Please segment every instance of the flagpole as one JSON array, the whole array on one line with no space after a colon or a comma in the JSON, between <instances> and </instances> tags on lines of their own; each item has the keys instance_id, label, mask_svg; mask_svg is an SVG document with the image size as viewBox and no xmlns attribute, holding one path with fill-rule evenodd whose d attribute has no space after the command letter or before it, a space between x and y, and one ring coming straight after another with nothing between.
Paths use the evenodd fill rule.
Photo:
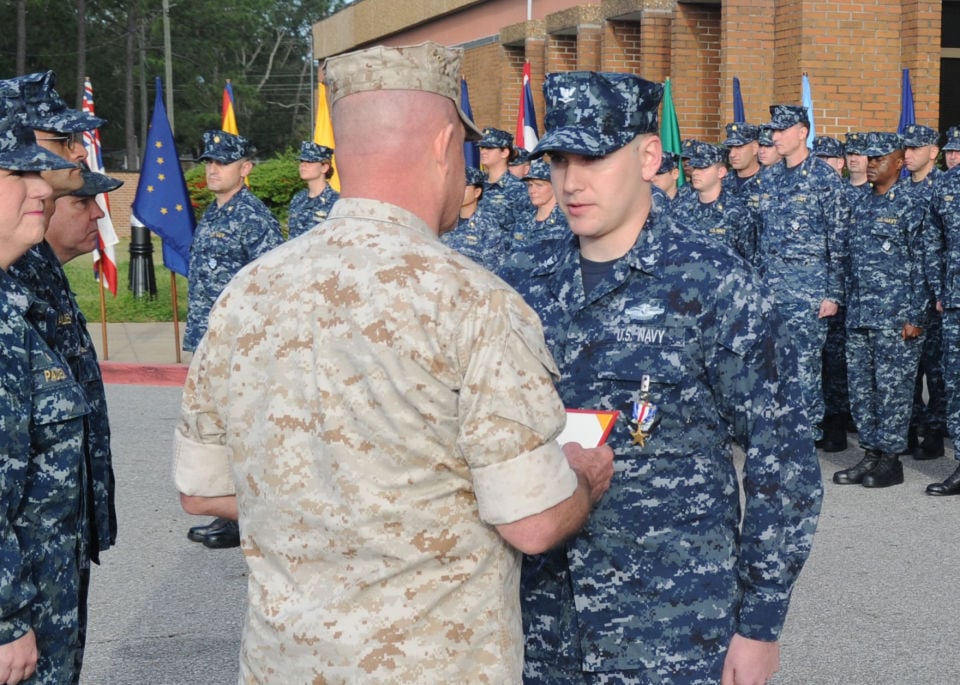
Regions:
<instances>
[{"instance_id":1,"label":"flagpole","mask_svg":"<svg viewBox=\"0 0 960 685\"><path fill-rule=\"evenodd\" d=\"M107 329L107 315L106 315L104 279L102 268L101 268L97 279L99 287L99 298L101 321L103 356L104 360L109 360L109 355Z\"/></svg>"},{"instance_id":2,"label":"flagpole","mask_svg":"<svg viewBox=\"0 0 960 685\"><path fill-rule=\"evenodd\" d=\"M176 280L176 274L173 270L169 270L171 282L171 296L173 308L173 319L175 339L175 345L176 363L181 363L181 356L178 313L178 298Z\"/></svg>"}]
</instances>

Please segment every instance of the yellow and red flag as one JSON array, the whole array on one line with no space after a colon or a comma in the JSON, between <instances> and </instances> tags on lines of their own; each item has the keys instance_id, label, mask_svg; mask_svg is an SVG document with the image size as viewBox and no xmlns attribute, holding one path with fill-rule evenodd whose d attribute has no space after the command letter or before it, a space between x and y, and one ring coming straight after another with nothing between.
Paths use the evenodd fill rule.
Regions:
<instances>
[{"instance_id":1,"label":"yellow and red flag","mask_svg":"<svg viewBox=\"0 0 960 685\"><path fill-rule=\"evenodd\" d=\"M325 84L321 82L318 86L316 116L313 138L313 142L331 149L335 149L335 143ZM329 180L329 183L333 189L339 192L340 188L340 182L335 163L335 159L331 159L333 174Z\"/></svg>"},{"instance_id":2,"label":"yellow and red flag","mask_svg":"<svg viewBox=\"0 0 960 685\"><path fill-rule=\"evenodd\" d=\"M239 135L235 114L234 99L231 82L228 78L223 92L222 103L222 120L221 129L227 132L235 135Z\"/></svg>"}]
</instances>

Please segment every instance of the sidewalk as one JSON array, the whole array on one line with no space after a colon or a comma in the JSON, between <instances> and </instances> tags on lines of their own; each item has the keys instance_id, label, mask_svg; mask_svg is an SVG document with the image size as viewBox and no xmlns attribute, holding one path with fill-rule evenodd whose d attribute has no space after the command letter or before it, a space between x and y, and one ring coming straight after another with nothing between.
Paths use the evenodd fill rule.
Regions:
<instances>
[{"instance_id":1,"label":"sidewalk","mask_svg":"<svg viewBox=\"0 0 960 685\"><path fill-rule=\"evenodd\" d=\"M180 351L180 363L177 362L177 354L184 332L185 322L180 322L179 329L180 340L175 343L173 322L154 322L150 323L107 323L105 352L104 347L102 323L89 323L88 328L94 344L106 383L158 385L182 385L192 356L189 352Z\"/></svg>"}]
</instances>

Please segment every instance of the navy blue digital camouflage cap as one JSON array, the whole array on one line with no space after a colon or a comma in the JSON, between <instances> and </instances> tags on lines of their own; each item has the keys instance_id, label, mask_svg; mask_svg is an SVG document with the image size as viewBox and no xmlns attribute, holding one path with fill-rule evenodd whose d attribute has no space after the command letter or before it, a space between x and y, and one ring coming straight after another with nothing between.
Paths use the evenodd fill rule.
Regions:
<instances>
[{"instance_id":1,"label":"navy blue digital camouflage cap","mask_svg":"<svg viewBox=\"0 0 960 685\"><path fill-rule=\"evenodd\" d=\"M900 135L896 133L884 132L871 132L866 134L863 154L869 157L880 157L886 155L903 148L903 141Z\"/></svg>"},{"instance_id":2,"label":"navy blue digital camouflage cap","mask_svg":"<svg viewBox=\"0 0 960 685\"><path fill-rule=\"evenodd\" d=\"M509 133L505 131L490 127L482 129L483 137L477 143L478 147L491 148L513 148L513 136Z\"/></svg>"},{"instance_id":3,"label":"navy blue digital camouflage cap","mask_svg":"<svg viewBox=\"0 0 960 685\"><path fill-rule=\"evenodd\" d=\"M657 132L657 112L663 92L663 85L628 74L581 71L548 73L543 88L546 106L545 126L547 131L530 156L534 158L551 151L560 151L591 157L603 156L619 149L641 134Z\"/></svg>"},{"instance_id":4,"label":"navy blue digital camouflage cap","mask_svg":"<svg viewBox=\"0 0 960 685\"><path fill-rule=\"evenodd\" d=\"M841 157L845 154L843 145L838 139L827 136L816 136L813 141L812 150L814 156L830 158Z\"/></svg>"},{"instance_id":5,"label":"navy blue digital camouflage cap","mask_svg":"<svg viewBox=\"0 0 960 685\"><path fill-rule=\"evenodd\" d=\"M940 135L938 131L930 127L917 124L911 124L906 129L902 135L903 143L904 147L923 147L929 145L937 145Z\"/></svg>"},{"instance_id":6,"label":"navy blue digital camouflage cap","mask_svg":"<svg viewBox=\"0 0 960 685\"><path fill-rule=\"evenodd\" d=\"M532 162L529 171L524 176L522 180L550 180L550 165L541 159L537 159Z\"/></svg>"},{"instance_id":7,"label":"navy blue digital camouflage cap","mask_svg":"<svg viewBox=\"0 0 960 685\"><path fill-rule=\"evenodd\" d=\"M86 164L82 164L82 170L83 186L79 189L73 191L68 194L79 197L93 197L99 194L112 192L123 185L124 181L104 174L92 171Z\"/></svg>"},{"instance_id":8,"label":"navy blue digital camouflage cap","mask_svg":"<svg viewBox=\"0 0 960 685\"><path fill-rule=\"evenodd\" d=\"M309 141L302 141L300 149L299 161L308 162L327 162L331 160L334 153L334 149Z\"/></svg>"},{"instance_id":9,"label":"navy blue digital camouflage cap","mask_svg":"<svg viewBox=\"0 0 960 685\"><path fill-rule=\"evenodd\" d=\"M861 132L849 132L845 134L844 151L845 154L854 155L863 155L863 152L867 135L867 133Z\"/></svg>"},{"instance_id":10,"label":"navy blue digital camouflage cap","mask_svg":"<svg viewBox=\"0 0 960 685\"><path fill-rule=\"evenodd\" d=\"M244 158L250 158L255 154L256 150L252 143L245 138L222 130L208 130L203 133L204 150L199 160L210 160L225 164L232 163Z\"/></svg>"},{"instance_id":11,"label":"navy blue digital camouflage cap","mask_svg":"<svg viewBox=\"0 0 960 685\"><path fill-rule=\"evenodd\" d=\"M656 174L662 174L669 173L676 169L679 162L678 154L664 150L662 153L661 163Z\"/></svg>"},{"instance_id":12,"label":"navy blue digital camouflage cap","mask_svg":"<svg viewBox=\"0 0 960 685\"><path fill-rule=\"evenodd\" d=\"M681 140L681 151L679 155L680 160L689 159L692 154L694 149L701 141L691 138Z\"/></svg>"},{"instance_id":13,"label":"navy blue digital camouflage cap","mask_svg":"<svg viewBox=\"0 0 960 685\"><path fill-rule=\"evenodd\" d=\"M766 125L773 130L784 130L798 124L803 124L809 128L809 118L806 106L779 104L770 106L771 121Z\"/></svg>"},{"instance_id":14,"label":"navy blue digital camouflage cap","mask_svg":"<svg viewBox=\"0 0 960 685\"><path fill-rule=\"evenodd\" d=\"M752 124L741 122L734 122L726 125L725 129L726 133L726 138L722 144L729 147L743 146L751 142L757 141L759 133L759 127Z\"/></svg>"},{"instance_id":15,"label":"navy blue digital camouflage cap","mask_svg":"<svg viewBox=\"0 0 960 685\"><path fill-rule=\"evenodd\" d=\"M515 157L508 162L508 166L516 166L528 163L530 160L529 152L522 148L514 147Z\"/></svg>"},{"instance_id":16,"label":"navy blue digital camouflage cap","mask_svg":"<svg viewBox=\"0 0 960 685\"><path fill-rule=\"evenodd\" d=\"M689 157L689 165L693 168L706 168L718 163L725 163L727 150L722 147L708 143L697 141L692 147Z\"/></svg>"},{"instance_id":17,"label":"navy blue digital camouflage cap","mask_svg":"<svg viewBox=\"0 0 960 685\"><path fill-rule=\"evenodd\" d=\"M479 168L467 166L465 171L466 181L466 185L484 187L488 176Z\"/></svg>"},{"instance_id":18,"label":"navy blue digital camouflage cap","mask_svg":"<svg viewBox=\"0 0 960 685\"><path fill-rule=\"evenodd\" d=\"M956 151L960 151L960 126L951 126L946 133L946 141L942 147L942 150Z\"/></svg>"},{"instance_id":19,"label":"navy blue digital camouflage cap","mask_svg":"<svg viewBox=\"0 0 960 685\"><path fill-rule=\"evenodd\" d=\"M37 144L33 130L24 123L22 101L0 97L0 168L12 171L30 172L74 168L75 164L45 149ZM7 89L0 87L0 92L6 92Z\"/></svg>"},{"instance_id":20,"label":"navy blue digital camouflage cap","mask_svg":"<svg viewBox=\"0 0 960 685\"><path fill-rule=\"evenodd\" d=\"M765 147L772 147L774 143L772 136L773 129L766 124L759 127L758 140L759 145Z\"/></svg>"},{"instance_id":21,"label":"navy blue digital camouflage cap","mask_svg":"<svg viewBox=\"0 0 960 685\"><path fill-rule=\"evenodd\" d=\"M45 71L16 77L7 81L17 90L23 105L23 114L25 123L32 128L47 131L61 133L78 133L93 130L104 125L107 121L88 113L70 108L54 88L56 78L54 71Z\"/></svg>"}]
</instances>

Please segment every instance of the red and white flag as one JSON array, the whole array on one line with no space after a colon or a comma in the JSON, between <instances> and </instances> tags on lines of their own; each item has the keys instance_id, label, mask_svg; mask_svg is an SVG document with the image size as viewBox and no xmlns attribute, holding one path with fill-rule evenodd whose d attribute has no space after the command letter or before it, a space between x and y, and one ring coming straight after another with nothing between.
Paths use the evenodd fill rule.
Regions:
<instances>
[{"instance_id":1,"label":"red and white flag","mask_svg":"<svg viewBox=\"0 0 960 685\"><path fill-rule=\"evenodd\" d=\"M523 70L523 79L518 111L518 117L515 138L515 143L517 147L530 151L534 149L538 143L539 135L537 127L531 83L531 66L529 62L525 62Z\"/></svg>"},{"instance_id":2,"label":"red and white flag","mask_svg":"<svg viewBox=\"0 0 960 685\"><path fill-rule=\"evenodd\" d=\"M94 268L103 279L104 284L116 297L118 280L114 245L120 242L111 219L109 200L107 194L99 194L95 198L105 216L98 220L98 248L93 251ZM93 172L103 173L103 169L99 131L95 129L83 133L84 146L87 153L87 164ZM95 115L92 86L88 76L84 83L82 111Z\"/></svg>"}]
</instances>

